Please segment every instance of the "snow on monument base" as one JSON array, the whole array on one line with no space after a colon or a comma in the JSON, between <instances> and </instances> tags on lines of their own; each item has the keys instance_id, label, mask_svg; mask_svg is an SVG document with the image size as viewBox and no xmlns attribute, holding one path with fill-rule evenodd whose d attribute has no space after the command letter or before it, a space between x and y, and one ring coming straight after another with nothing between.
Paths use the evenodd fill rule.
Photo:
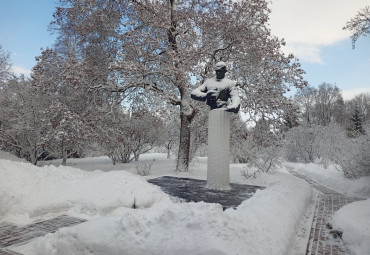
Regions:
<instances>
[{"instance_id":1,"label":"snow on monument base","mask_svg":"<svg viewBox=\"0 0 370 255\"><path fill-rule=\"evenodd\" d=\"M224 109L214 109L209 112L208 133L208 153L207 176L207 188L212 189L225 190L230 189L229 178L230 142L230 113L225 111Z\"/></svg>"}]
</instances>

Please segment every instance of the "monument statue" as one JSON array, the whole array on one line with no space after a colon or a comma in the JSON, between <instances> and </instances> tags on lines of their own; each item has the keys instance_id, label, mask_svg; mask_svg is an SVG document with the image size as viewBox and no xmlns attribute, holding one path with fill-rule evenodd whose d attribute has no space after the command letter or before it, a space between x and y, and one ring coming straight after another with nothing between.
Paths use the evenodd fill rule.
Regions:
<instances>
[{"instance_id":1,"label":"monument statue","mask_svg":"<svg viewBox=\"0 0 370 255\"><path fill-rule=\"evenodd\" d=\"M224 77L227 71L226 64L223 62L218 62L215 69L216 77L208 79L200 86L191 92L191 98L202 101L206 101L210 108L208 122L208 150L207 173L207 188L211 189L224 190L230 189L229 171L230 155L230 112L238 113L240 106L240 100L236 86L236 82Z\"/></svg>"},{"instance_id":2,"label":"monument statue","mask_svg":"<svg viewBox=\"0 0 370 255\"><path fill-rule=\"evenodd\" d=\"M206 101L212 110L222 108L229 112L239 113L240 105L240 100L236 86L236 82L224 77L227 71L226 62L217 62L215 69L216 76L212 78L206 80L202 85L195 89L191 93L191 98L197 100L202 101ZM230 104L228 103L229 99L232 100Z\"/></svg>"}]
</instances>

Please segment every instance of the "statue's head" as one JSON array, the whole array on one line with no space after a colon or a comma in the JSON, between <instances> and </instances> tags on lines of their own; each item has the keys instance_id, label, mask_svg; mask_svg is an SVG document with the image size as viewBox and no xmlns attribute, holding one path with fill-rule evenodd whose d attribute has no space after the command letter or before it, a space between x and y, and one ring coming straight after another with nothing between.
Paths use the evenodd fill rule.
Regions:
<instances>
[{"instance_id":1,"label":"statue's head","mask_svg":"<svg viewBox=\"0 0 370 255\"><path fill-rule=\"evenodd\" d=\"M227 71L226 64L226 63L221 61L217 63L216 63L215 67L216 77L219 81L220 80L224 78Z\"/></svg>"}]
</instances>

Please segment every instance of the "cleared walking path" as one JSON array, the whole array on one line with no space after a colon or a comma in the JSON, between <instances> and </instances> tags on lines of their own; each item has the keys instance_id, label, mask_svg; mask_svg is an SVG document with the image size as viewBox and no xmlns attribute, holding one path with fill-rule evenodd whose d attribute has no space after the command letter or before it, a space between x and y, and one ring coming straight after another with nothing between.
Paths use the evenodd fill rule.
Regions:
<instances>
[{"instance_id":1,"label":"cleared walking path","mask_svg":"<svg viewBox=\"0 0 370 255\"><path fill-rule=\"evenodd\" d=\"M344 255L348 254L339 236L333 237L339 234L336 230L331 228L332 215L342 207L350 203L361 200L361 198L348 197L348 196L341 194L331 189L326 187L310 178L295 171L289 170L291 174L305 180L313 186L319 193L314 214L309 241L307 246L306 255Z\"/></svg>"}]
</instances>

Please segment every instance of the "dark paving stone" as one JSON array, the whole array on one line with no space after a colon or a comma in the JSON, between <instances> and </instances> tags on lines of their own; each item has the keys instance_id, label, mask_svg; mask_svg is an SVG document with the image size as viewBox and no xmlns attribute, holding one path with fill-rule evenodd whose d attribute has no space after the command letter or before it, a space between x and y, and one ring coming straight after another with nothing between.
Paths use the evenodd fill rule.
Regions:
<instances>
[{"instance_id":1,"label":"dark paving stone","mask_svg":"<svg viewBox=\"0 0 370 255\"><path fill-rule=\"evenodd\" d=\"M0 255L23 255L9 250L4 250L0 249Z\"/></svg>"},{"instance_id":2,"label":"dark paving stone","mask_svg":"<svg viewBox=\"0 0 370 255\"><path fill-rule=\"evenodd\" d=\"M69 227L83 222L87 220L84 220L64 215L48 220L21 227L14 225L6 223L0 223L0 255L7 254L18 254L7 250L5 248L13 245L17 245L25 243L37 237L43 236L49 233L52 233L63 227Z\"/></svg>"},{"instance_id":3,"label":"dark paving stone","mask_svg":"<svg viewBox=\"0 0 370 255\"><path fill-rule=\"evenodd\" d=\"M24 227L18 227L7 233L0 236L0 248L11 246L11 245L24 243L34 238L42 236L47 234L47 232L31 229Z\"/></svg>"},{"instance_id":4,"label":"dark paving stone","mask_svg":"<svg viewBox=\"0 0 370 255\"><path fill-rule=\"evenodd\" d=\"M0 239L1 237L1 236L6 235L12 231L16 228L18 227L16 225L5 222L1 223L0 224Z\"/></svg>"},{"instance_id":5,"label":"dark paving stone","mask_svg":"<svg viewBox=\"0 0 370 255\"><path fill-rule=\"evenodd\" d=\"M49 220L36 223L27 226L27 228L37 230L43 231L47 233L52 233L56 232L59 228L65 227L69 227L87 221L85 220L72 217L65 215L63 215Z\"/></svg>"},{"instance_id":6,"label":"dark paving stone","mask_svg":"<svg viewBox=\"0 0 370 255\"><path fill-rule=\"evenodd\" d=\"M187 202L198 202L203 201L209 203L218 203L222 205L224 209L229 208L234 208L241 204L241 202L253 196L257 190L264 189L264 187L251 185L238 184L232 183L230 184L231 188L230 190L211 190L206 188L206 181L202 180L187 178L182 178L166 176L148 180L151 183L161 187L163 191L172 196L180 198Z\"/></svg>"}]
</instances>

